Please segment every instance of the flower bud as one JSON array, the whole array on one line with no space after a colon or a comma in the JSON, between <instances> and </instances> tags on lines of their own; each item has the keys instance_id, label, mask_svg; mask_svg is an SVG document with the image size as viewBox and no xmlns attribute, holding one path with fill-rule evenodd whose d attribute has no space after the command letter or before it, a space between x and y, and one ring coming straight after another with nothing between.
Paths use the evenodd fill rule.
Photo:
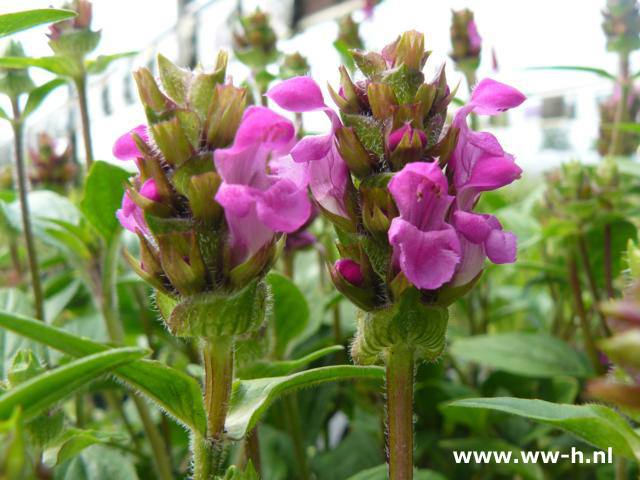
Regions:
<instances>
[{"instance_id":1,"label":"flower bud","mask_svg":"<svg viewBox=\"0 0 640 480\"><path fill-rule=\"evenodd\" d=\"M308 74L310 70L310 66L306 58L298 52L286 55L285 55L282 63L280 67L280 78L287 79L299 76L303 76Z\"/></svg>"},{"instance_id":2,"label":"flower bud","mask_svg":"<svg viewBox=\"0 0 640 480\"><path fill-rule=\"evenodd\" d=\"M353 20L352 15L346 15L338 18L338 36L336 42L343 46L346 50L353 49L361 49L365 47L359 33L359 24Z\"/></svg>"},{"instance_id":3,"label":"flower bud","mask_svg":"<svg viewBox=\"0 0 640 480\"><path fill-rule=\"evenodd\" d=\"M277 36L270 24L270 18L268 14L258 9L253 13L240 18L239 29L233 32L233 47L237 58L243 63L253 68L262 69L276 60L279 54L276 48Z\"/></svg>"},{"instance_id":4,"label":"flower bud","mask_svg":"<svg viewBox=\"0 0 640 480\"><path fill-rule=\"evenodd\" d=\"M359 188L362 204L362 217L363 223L366 228L372 235L381 237L386 240L387 235L392 219L398 215L398 211L388 189L388 184L391 179L391 174L378 174L367 177L361 184Z\"/></svg>"},{"instance_id":5,"label":"flower bud","mask_svg":"<svg viewBox=\"0 0 640 480\"><path fill-rule=\"evenodd\" d=\"M16 100L23 94L28 93L36 87L29 75L28 69L0 69L0 92L4 93L12 100ZM5 50L3 56L12 57L26 57L22 45L18 42L11 40Z\"/></svg>"},{"instance_id":6,"label":"flower bud","mask_svg":"<svg viewBox=\"0 0 640 480\"><path fill-rule=\"evenodd\" d=\"M101 38L101 33L90 29L92 17L92 4L87 0L76 0L65 5L64 8L74 10L78 14L73 18L57 22L50 26L49 40L49 45L56 54L70 57L79 62L83 60L85 56L96 48Z\"/></svg>"},{"instance_id":7,"label":"flower bud","mask_svg":"<svg viewBox=\"0 0 640 480\"><path fill-rule=\"evenodd\" d=\"M353 129L348 127L342 127L336 132L338 147L340 154L352 173L358 177L363 178L373 171L376 164L376 159L371 157L362 145Z\"/></svg>"},{"instance_id":8,"label":"flower bud","mask_svg":"<svg viewBox=\"0 0 640 480\"><path fill-rule=\"evenodd\" d=\"M7 376L10 385L13 389L18 385L33 378L42 373L44 373L45 369L31 350L21 349L14 356L10 367Z\"/></svg>"},{"instance_id":9,"label":"flower bud","mask_svg":"<svg viewBox=\"0 0 640 480\"><path fill-rule=\"evenodd\" d=\"M479 65L482 40L478 33L474 18L473 12L468 9L464 9L459 11L452 11L452 21L450 31L453 50L450 55L455 62L460 70L466 70L475 71Z\"/></svg>"},{"instance_id":10,"label":"flower bud","mask_svg":"<svg viewBox=\"0 0 640 480\"><path fill-rule=\"evenodd\" d=\"M62 193L66 192L76 173L76 167L73 161L71 153L71 146L67 143L54 140L45 132L40 132L37 138L37 150L29 149L29 154L31 161L30 179L33 186L39 186Z\"/></svg>"},{"instance_id":11,"label":"flower bud","mask_svg":"<svg viewBox=\"0 0 640 480\"><path fill-rule=\"evenodd\" d=\"M636 0L607 0L607 4L606 9L603 13L604 18L602 26L604 32L607 38L607 49L610 51L629 52L640 47L640 11Z\"/></svg>"}]
</instances>

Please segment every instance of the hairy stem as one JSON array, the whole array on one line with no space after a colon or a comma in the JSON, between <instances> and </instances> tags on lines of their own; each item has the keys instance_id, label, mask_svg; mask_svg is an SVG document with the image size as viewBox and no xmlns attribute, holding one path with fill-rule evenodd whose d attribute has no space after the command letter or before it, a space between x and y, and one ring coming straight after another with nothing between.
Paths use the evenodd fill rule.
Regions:
<instances>
[{"instance_id":1,"label":"hairy stem","mask_svg":"<svg viewBox=\"0 0 640 480\"><path fill-rule=\"evenodd\" d=\"M15 159L18 182L18 186L23 229L33 290L35 307L36 318L43 321L45 320L44 315L43 296L37 254L31 223L29 206L28 201L26 172L24 160L23 143L23 125L21 119L20 107L17 99L12 99L12 106L14 119L12 123L14 138Z\"/></svg>"},{"instance_id":2,"label":"hairy stem","mask_svg":"<svg viewBox=\"0 0 640 480\"><path fill-rule=\"evenodd\" d=\"M224 426L229 406L233 376L233 365L234 359L233 342L232 338L218 338L216 339L205 339L203 346L203 362L205 371L204 388L204 400L207 417L207 432L206 437L196 434L192 444L194 461L194 480L209 480L219 473L221 466L224 449Z\"/></svg>"},{"instance_id":3,"label":"hairy stem","mask_svg":"<svg viewBox=\"0 0 640 480\"><path fill-rule=\"evenodd\" d=\"M414 373L414 351L407 346L397 346L389 349L386 362L387 429L387 442L390 480L412 480L413 476L413 412L412 408Z\"/></svg>"},{"instance_id":4,"label":"hairy stem","mask_svg":"<svg viewBox=\"0 0 640 480\"><path fill-rule=\"evenodd\" d=\"M81 117L83 138L85 150L86 167L88 171L93 163L93 155L91 134L89 113L87 97L87 78L85 73L82 76L75 79L75 84L78 97L79 106Z\"/></svg>"}]
</instances>

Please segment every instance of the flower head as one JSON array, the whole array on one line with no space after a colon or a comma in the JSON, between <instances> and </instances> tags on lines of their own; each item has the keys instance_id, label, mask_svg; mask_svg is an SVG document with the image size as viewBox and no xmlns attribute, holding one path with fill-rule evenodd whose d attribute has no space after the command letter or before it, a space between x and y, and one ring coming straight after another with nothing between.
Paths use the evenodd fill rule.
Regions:
<instances>
[{"instance_id":1,"label":"flower head","mask_svg":"<svg viewBox=\"0 0 640 480\"><path fill-rule=\"evenodd\" d=\"M273 263L283 234L296 231L306 222L310 214L310 205L307 194L307 165L293 162L290 153L296 139L293 123L263 106L245 109L245 91L225 82L226 54L221 54L214 72L192 72L180 69L163 57L159 56L160 86L146 68L134 73L149 125L140 125L118 138L113 149L114 156L125 161L135 160L139 173L127 187L117 216L123 227L137 234L141 243L141 263L133 262L135 270L166 295L175 297L238 291L263 276Z\"/></svg>"},{"instance_id":2,"label":"flower head","mask_svg":"<svg viewBox=\"0 0 640 480\"><path fill-rule=\"evenodd\" d=\"M521 173L512 156L503 150L494 136L487 132L472 132L465 121L469 114L493 115L519 105L526 98L514 88L489 79L480 82L469 103L458 111L451 126L446 127L447 109L456 91L449 88L442 68L431 82L425 82L422 69L428 57L421 33L407 32L383 49L382 53L353 51L354 60L364 75L364 80L353 82L344 67L340 71L340 89L330 91L338 112L327 106L318 85L310 77L296 77L276 85L266 94L284 109L297 112L322 110L330 120L331 127L326 134L302 138L290 152L293 160L307 165L312 196L322 211L341 232L338 248L342 259L329 267L335 286L363 309L372 311L399 301L407 290L419 290L424 301L445 305L452 301L452 291L465 291L456 287L471 285L482 269L486 258L495 263L507 263L515 260L515 235L505 231L495 216L473 212L481 192L499 188L517 179Z\"/></svg>"}]
</instances>

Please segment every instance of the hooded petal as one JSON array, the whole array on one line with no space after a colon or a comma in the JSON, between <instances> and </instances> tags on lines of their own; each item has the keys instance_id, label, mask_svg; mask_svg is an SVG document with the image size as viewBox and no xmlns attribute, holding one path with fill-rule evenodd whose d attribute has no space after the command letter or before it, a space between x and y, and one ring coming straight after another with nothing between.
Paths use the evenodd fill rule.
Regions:
<instances>
[{"instance_id":1,"label":"hooded petal","mask_svg":"<svg viewBox=\"0 0 640 480\"><path fill-rule=\"evenodd\" d=\"M488 78L485 78L477 85L472 94L470 104L474 106L473 110L478 114L493 115L497 114L518 106L526 99L526 96L516 89L507 85Z\"/></svg>"},{"instance_id":2,"label":"hooded petal","mask_svg":"<svg viewBox=\"0 0 640 480\"><path fill-rule=\"evenodd\" d=\"M249 146L259 145L276 153L280 154L289 152L295 143L295 129L292 123L286 118L265 107L257 106L252 106L247 109L244 114L242 120L235 137L232 147L241 148Z\"/></svg>"},{"instance_id":3,"label":"hooded petal","mask_svg":"<svg viewBox=\"0 0 640 480\"><path fill-rule=\"evenodd\" d=\"M281 82L269 89L266 95L274 101L282 108L289 111L298 112L305 112L322 109L325 105L321 90L317 83L309 76L298 76Z\"/></svg>"},{"instance_id":4,"label":"hooded petal","mask_svg":"<svg viewBox=\"0 0 640 480\"><path fill-rule=\"evenodd\" d=\"M149 141L148 131L146 125L139 125L133 129L118 138L113 147L112 152L115 157L121 160L133 160L139 157L142 157L142 154L137 147L133 138L133 134L139 135L145 142Z\"/></svg>"},{"instance_id":5,"label":"hooded petal","mask_svg":"<svg viewBox=\"0 0 640 480\"><path fill-rule=\"evenodd\" d=\"M122 226L126 229L134 233L139 231L146 235L150 234L144 218L144 212L131 198L126 191L123 196L121 208L116 212L116 216ZM141 186L139 193L143 196L151 200L156 201L160 200L154 179L149 179Z\"/></svg>"},{"instance_id":6,"label":"hooded petal","mask_svg":"<svg viewBox=\"0 0 640 480\"><path fill-rule=\"evenodd\" d=\"M415 162L407 165L390 180L388 188L398 208L401 217L422 230L439 229L444 222L445 215L454 198L447 194L447 180L437 163Z\"/></svg>"},{"instance_id":7,"label":"hooded petal","mask_svg":"<svg viewBox=\"0 0 640 480\"><path fill-rule=\"evenodd\" d=\"M389 231L389 240L394 250L394 257L403 273L412 284L421 289L434 289L438 288L451 279L460 260L460 244L454 229L448 226L441 230L423 231L401 218L395 217L391 223Z\"/></svg>"}]
</instances>

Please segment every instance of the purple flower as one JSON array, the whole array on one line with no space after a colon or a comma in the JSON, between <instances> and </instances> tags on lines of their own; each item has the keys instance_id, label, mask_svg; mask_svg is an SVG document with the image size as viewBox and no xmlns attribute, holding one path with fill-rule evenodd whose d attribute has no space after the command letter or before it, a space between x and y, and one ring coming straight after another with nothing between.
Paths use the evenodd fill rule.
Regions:
<instances>
[{"instance_id":1,"label":"purple flower","mask_svg":"<svg viewBox=\"0 0 640 480\"><path fill-rule=\"evenodd\" d=\"M313 196L320 206L331 213L342 217L349 218L345 204L345 195L348 187L349 173L347 166L338 151L335 139L335 131L343 126L338 116L332 109L326 107L320 88L312 78L305 76L291 78L271 88L266 95L273 100L283 109L295 112L304 112L322 110L329 118L331 122L331 130L329 134L323 135L307 136L298 142L291 152L294 162L308 163L309 185Z\"/></svg>"},{"instance_id":2,"label":"purple flower","mask_svg":"<svg viewBox=\"0 0 640 480\"><path fill-rule=\"evenodd\" d=\"M421 289L436 289L451 279L460 260L460 244L455 229L445 222L445 217L455 197L448 194L447 180L437 163L416 162L408 164L392 178L389 184L389 189L401 216L393 218L388 234L389 241L393 249L392 264L401 270L412 284Z\"/></svg>"},{"instance_id":3,"label":"purple flower","mask_svg":"<svg viewBox=\"0 0 640 480\"><path fill-rule=\"evenodd\" d=\"M122 206L116 213L116 217L124 228L134 233L140 232L145 235L149 235L149 230L145 222L142 208L134 202L128 192L125 193L122 200ZM139 190L140 195L152 201L159 201L159 197L154 179L147 179Z\"/></svg>"},{"instance_id":4,"label":"purple flower","mask_svg":"<svg viewBox=\"0 0 640 480\"><path fill-rule=\"evenodd\" d=\"M285 118L264 107L252 107L246 110L232 145L225 149L217 149L214 153L215 166L223 181L214 198L224 209L231 236L232 262L237 265L249 258L272 239L275 233L295 231L307 221L311 211L311 207L306 190L308 178L306 165L294 162L289 153L296 141L293 124Z\"/></svg>"},{"instance_id":5,"label":"purple flower","mask_svg":"<svg viewBox=\"0 0 640 480\"><path fill-rule=\"evenodd\" d=\"M334 268L346 281L355 286L361 286L364 281L364 277L362 273L360 265L351 259L346 258L344 259L340 259L335 262Z\"/></svg>"},{"instance_id":6,"label":"purple flower","mask_svg":"<svg viewBox=\"0 0 640 480\"><path fill-rule=\"evenodd\" d=\"M509 232L503 232L500 222L493 216L470 213L482 192L494 190L509 184L520 177L522 171L516 164L513 156L505 152L492 134L485 132L474 132L467 126L466 117L472 112L490 115L494 115L519 105L527 98L516 89L490 79L483 79L473 91L470 103L457 112L452 126L459 129L459 136L457 144L447 168L456 192L456 201L453 216L453 223L460 235L462 258L453 282L454 286L464 284L471 280L481 271L485 255L494 263L513 263L516 257L516 236Z\"/></svg>"},{"instance_id":7,"label":"purple flower","mask_svg":"<svg viewBox=\"0 0 640 480\"><path fill-rule=\"evenodd\" d=\"M134 141L133 134L139 135L145 142L149 142L148 130L146 125L139 125L117 139L113 147L112 152L115 157L121 160L133 160L142 156L142 155Z\"/></svg>"}]
</instances>

